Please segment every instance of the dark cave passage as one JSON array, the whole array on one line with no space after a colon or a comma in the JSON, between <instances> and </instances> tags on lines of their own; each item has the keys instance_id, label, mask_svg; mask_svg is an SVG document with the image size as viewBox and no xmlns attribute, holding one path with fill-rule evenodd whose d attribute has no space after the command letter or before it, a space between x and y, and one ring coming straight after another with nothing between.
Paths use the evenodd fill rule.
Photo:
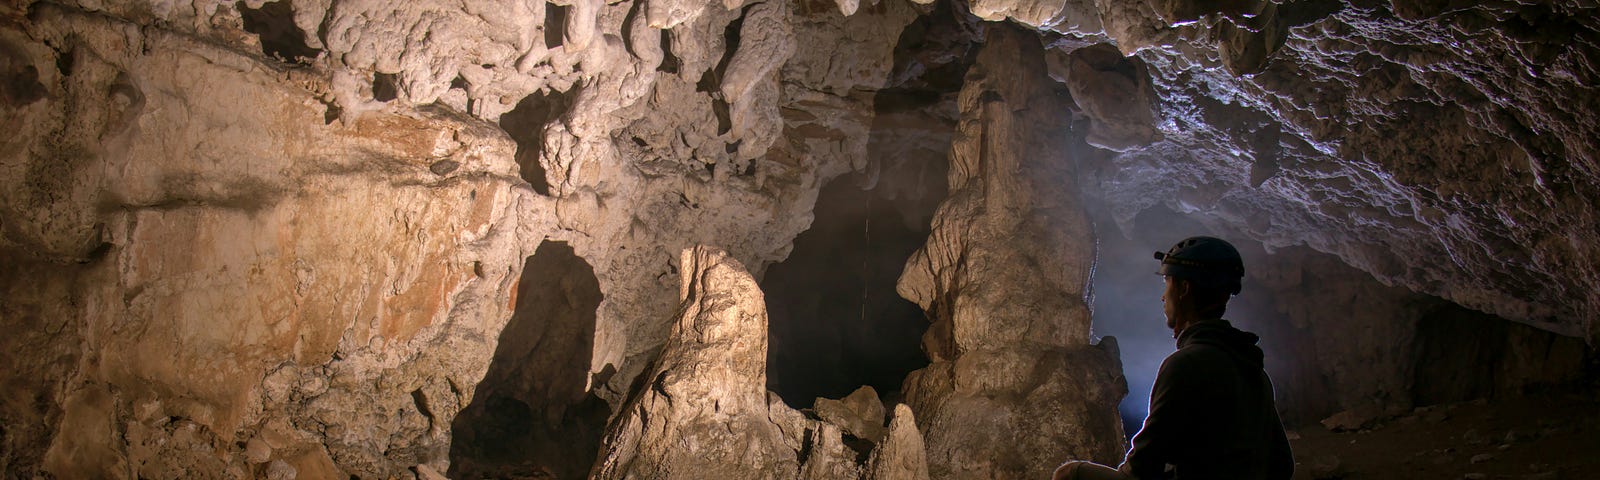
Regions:
<instances>
[{"instance_id":1,"label":"dark cave passage","mask_svg":"<svg viewBox=\"0 0 1600 480\"><path fill-rule=\"evenodd\" d=\"M850 176L833 181L821 190L812 227L795 239L794 249L786 261L770 266L761 284L770 314L768 365L768 387L795 408L810 408L817 397L840 398L867 384L888 398L896 395L906 374L929 364L920 344L928 323L919 307L896 294L895 286L907 258L926 241L932 210L943 197L943 162L924 162L916 165L939 165L904 169L870 189L859 187L860 177ZM899 182L919 182L938 185L937 191L916 195L891 185Z\"/></svg>"},{"instance_id":2,"label":"dark cave passage","mask_svg":"<svg viewBox=\"0 0 1600 480\"><path fill-rule=\"evenodd\" d=\"M596 310L603 296L592 267L564 242L546 241L527 260L516 290L514 313L500 336L491 364L472 401L454 420L450 457L452 478L583 478L594 461L609 410L603 401L587 392L588 373L595 332Z\"/></svg>"},{"instance_id":3,"label":"dark cave passage","mask_svg":"<svg viewBox=\"0 0 1600 480\"><path fill-rule=\"evenodd\" d=\"M907 258L924 242L928 233L925 225L908 226L892 201L878 197L878 192L863 190L848 178L834 181L822 189L818 199L813 227L796 238L795 248L787 260L770 267L762 282L770 315L770 338L768 365L768 387L797 409L811 406L817 397L840 398L865 384L882 393L897 392L906 374L928 364L919 341L928 324L918 306L896 295L895 284Z\"/></svg>"}]
</instances>

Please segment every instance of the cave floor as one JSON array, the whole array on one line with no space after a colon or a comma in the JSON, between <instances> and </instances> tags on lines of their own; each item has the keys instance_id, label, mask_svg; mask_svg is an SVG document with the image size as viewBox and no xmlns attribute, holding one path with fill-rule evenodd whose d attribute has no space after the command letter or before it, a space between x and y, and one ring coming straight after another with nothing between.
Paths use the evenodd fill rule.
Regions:
<instances>
[{"instance_id":1,"label":"cave floor","mask_svg":"<svg viewBox=\"0 0 1600 480\"><path fill-rule=\"evenodd\" d=\"M1291 441L1297 458L1296 479L1518 479L1531 480L1600 479L1600 396L1593 393L1549 395L1494 402L1480 401L1423 408L1413 412L1380 420L1361 430L1333 432L1319 425L1302 429Z\"/></svg>"}]
</instances>

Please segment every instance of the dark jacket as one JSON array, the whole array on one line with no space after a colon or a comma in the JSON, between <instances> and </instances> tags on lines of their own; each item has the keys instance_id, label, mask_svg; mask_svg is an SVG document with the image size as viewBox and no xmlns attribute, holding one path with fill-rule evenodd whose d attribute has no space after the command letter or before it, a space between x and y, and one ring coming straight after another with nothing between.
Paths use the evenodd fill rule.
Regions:
<instances>
[{"instance_id":1,"label":"dark jacket","mask_svg":"<svg viewBox=\"0 0 1600 480\"><path fill-rule=\"evenodd\" d=\"M1194 323L1183 330L1177 341L1178 350L1166 358L1161 366L1151 395L1149 415L1134 440L1122 469L1142 480L1172 479L1181 480L1270 480L1289 479L1294 471L1292 455L1275 406L1271 381L1263 369L1263 355L1256 335L1236 329L1223 319Z\"/></svg>"}]
</instances>

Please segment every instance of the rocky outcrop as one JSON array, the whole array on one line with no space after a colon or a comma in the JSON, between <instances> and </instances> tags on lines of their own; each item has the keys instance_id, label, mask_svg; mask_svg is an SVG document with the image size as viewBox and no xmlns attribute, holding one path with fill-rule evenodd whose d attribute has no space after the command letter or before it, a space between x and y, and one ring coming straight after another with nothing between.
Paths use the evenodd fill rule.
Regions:
<instances>
[{"instance_id":1,"label":"rocky outcrop","mask_svg":"<svg viewBox=\"0 0 1600 480\"><path fill-rule=\"evenodd\" d=\"M50 4L36 4L24 33L8 22L4 41L23 50L46 95L5 111L13 133L4 140L4 248L10 293L5 297L7 330L18 320L38 345L7 345L7 354L31 360L8 362L3 381L29 403L5 402L7 475L28 476L39 470L61 477L143 476L152 478L254 476L293 471L304 477L407 475L414 464L444 465L451 417L466 401L459 389L480 377L496 334L509 312L506 301L520 251L512 229L530 198L517 184L511 144L494 126L439 108L369 113L344 124L328 125L329 108L316 92L329 86L323 80L182 34Z\"/></svg>"},{"instance_id":2,"label":"rocky outcrop","mask_svg":"<svg viewBox=\"0 0 1600 480\"><path fill-rule=\"evenodd\" d=\"M960 98L961 119L950 156L949 197L939 208L928 243L909 259L899 284L899 293L923 307L933 323L923 341L932 364L906 378L905 396L925 435L930 472L936 478L1043 478L1068 457L1111 463L1123 454L1123 438L1115 407L1126 392L1115 350L1090 345L1086 285L1093 258L1093 238L1087 217L1069 184L1074 164L1060 130L1068 125L1070 97L1046 73L1042 47L1027 35L1011 29L991 28L985 45L967 76Z\"/></svg>"},{"instance_id":3,"label":"rocky outcrop","mask_svg":"<svg viewBox=\"0 0 1600 480\"><path fill-rule=\"evenodd\" d=\"M888 426L887 435L882 444L873 452L868 464L865 478L869 480L926 480L930 478L925 453L925 447L921 433L917 430L916 421L910 408L903 404L897 404L894 409L892 419Z\"/></svg>"},{"instance_id":4,"label":"rocky outcrop","mask_svg":"<svg viewBox=\"0 0 1600 480\"><path fill-rule=\"evenodd\" d=\"M948 198L926 249L909 263L901 289L933 318L926 349L934 364L907 382L906 400L926 433L931 476L1035 475L1067 454L1106 460L1118 450L1114 428L1098 423L1119 392L1114 354L1090 346L1084 295L1096 241L1080 210L1103 207L1125 232L1138 214L1161 206L1279 252L1299 246L1329 254L1391 288L1419 292L1568 337L1600 338L1597 198L1596 9L1573 2L1186 1L755 2L681 0L415 1L14 0L0 3L0 254L0 326L6 400L0 403L0 477L407 477L449 471L456 414L472 405L514 399L542 419L588 427L619 410L669 342L682 249L717 244L758 278L809 227L821 185L852 171L876 185L879 172L943 151L954 103L961 109ZM1371 317L1372 329L1324 350L1347 363L1411 338L1416 356L1441 351L1506 362L1500 376L1546 379L1536 365L1568 362L1576 346L1525 330L1505 330L1504 340L1427 338L1483 319L1445 305L1414 327ZM784 450L817 452L794 460L795 475L856 476L869 430L823 422L760 400ZM529 256L563 242L575 285L528 280ZM1411 392L1419 399L1521 387L1472 373ZM1337 381L1333 391L1408 385L1415 358L1397 356L1395 374ZM556 385L522 377L516 363L527 360L559 370ZM963 75L985 30L997 30L976 73ZM562 349L530 351L524 341L583 338ZM564 317L573 325L514 324L510 321ZM527 314L558 303L571 307L549 317ZM576 438L564 423L540 439ZM966 83L958 103L939 96ZM1017 431L1034 444L1005 447ZM1302 288L1284 275L1286 299ZM994 443L962 432L1007 435Z\"/></svg>"},{"instance_id":5,"label":"rocky outcrop","mask_svg":"<svg viewBox=\"0 0 1600 480\"><path fill-rule=\"evenodd\" d=\"M699 247L683 252L680 293L681 303L667 344L640 386L641 390L630 399L606 434L602 455L591 476L595 478L793 478L799 467L794 451L788 450L780 428L768 420L765 370L767 317L760 290L741 264L715 249Z\"/></svg>"},{"instance_id":6,"label":"rocky outcrop","mask_svg":"<svg viewBox=\"0 0 1600 480\"><path fill-rule=\"evenodd\" d=\"M3 192L0 246L5 257L5 326L30 333L6 341L9 370L0 375L22 400L4 405L6 472L90 476L128 471L154 477L282 473L385 478L446 469L454 416L474 399L508 319L524 261L546 239L565 241L593 270L601 292L589 357L559 361L583 366L581 388L615 406L665 341L679 248L711 240L758 268L780 257L803 228L820 183L864 164L865 133L872 116L872 89L887 79L898 29L916 14L905 2L879 4L850 16L769 2L746 9L685 3L663 24L641 3L253 2L10 2L0 7L0 73L4 78ZM856 46L849 64L830 59L841 38Z\"/></svg>"},{"instance_id":7,"label":"rocky outcrop","mask_svg":"<svg viewBox=\"0 0 1600 480\"><path fill-rule=\"evenodd\" d=\"M667 345L606 432L600 459L590 478L715 478L818 479L860 478L865 470L870 478L913 478L901 475L920 471L926 479L926 463L922 462L921 439L905 406L899 406L887 439L865 438L858 431L863 428L882 429L882 406L869 388L842 401L821 400L818 405L843 404L856 406L850 410L876 410L877 417L837 423L842 415L820 412L822 420L810 419L765 390L767 317L761 291L743 266L722 252L708 246L685 250L678 313ZM869 455L846 443L846 436L879 444L864 471L862 461Z\"/></svg>"}]
</instances>

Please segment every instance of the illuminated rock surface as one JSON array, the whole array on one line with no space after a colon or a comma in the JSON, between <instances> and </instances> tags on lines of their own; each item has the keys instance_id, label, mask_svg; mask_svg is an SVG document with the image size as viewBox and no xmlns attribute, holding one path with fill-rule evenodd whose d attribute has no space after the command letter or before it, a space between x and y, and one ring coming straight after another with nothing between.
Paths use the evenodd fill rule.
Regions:
<instances>
[{"instance_id":1,"label":"illuminated rock surface","mask_svg":"<svg viewBox=\"0 0 1600 480\"><path fill-rule=\"evenodd\" d=\"M1089 345L1089 314L1085 299L1094 246L1091 228L1073 189L1061 187L1073 177L1072 162L1058 128L1070 115L1065 103L1049 101L1067 93L1046 74L1042 49L1027 34L999 27L990 29L987 42L967 76L959 101L961 116L950 158L949 197L939 208L928 243L910 258L898 287L902 295L924 308L933 322L922 343L933 363L927 368L909 374L905 394L925 433L931 474L937 478L1047 478L1064 456L1114 463L1125 449L1114 407L1126 392L1113 344Z\"/></svg>"},{"instance_id":2,"label":"illuminated rock surface","mask_svg":"<svg viewBox=\"0 0 1600 480\"><path fill-rule=\"evenodd\" d=\"M787 258L830 180L851 179L892 199L948 191L927 242L906 268L901 291L928 312L927 367L879 396L889 424L873 428L824 422L767 392L754 350L709 363L737 389L738 419L766 457L730 462L783 478L1035 477L1067 456L1111 461L1122 445L1110 408L1122 393L1116 348L1091 346L1086 286L1100 245L1144 234L1135 218L1155 210L1176 212L1197 228L1239 240L1272 266L1251 271L1264 293L1258 325L1276 345L1286 408L1307 417L1515 393L1529 385L1564 384L1593 366L1591 342L1600 336L1597 96L1600 12L1579 2L1525 2L1076 0L758 2L679 0L169 1L9 0L0 3L0 281L1 476L76 478L396 478L483 475L582 475L601 454L601 432L620 423L674 344L680 276L727 264L749 311L766 267ZM949 190L923 188L887 172L948 161ZM714 260L685 265L680 252L704 244L727 254ZM672 465L662 444L641 446L653 465Z\"/></svg>"}]
</instances>

